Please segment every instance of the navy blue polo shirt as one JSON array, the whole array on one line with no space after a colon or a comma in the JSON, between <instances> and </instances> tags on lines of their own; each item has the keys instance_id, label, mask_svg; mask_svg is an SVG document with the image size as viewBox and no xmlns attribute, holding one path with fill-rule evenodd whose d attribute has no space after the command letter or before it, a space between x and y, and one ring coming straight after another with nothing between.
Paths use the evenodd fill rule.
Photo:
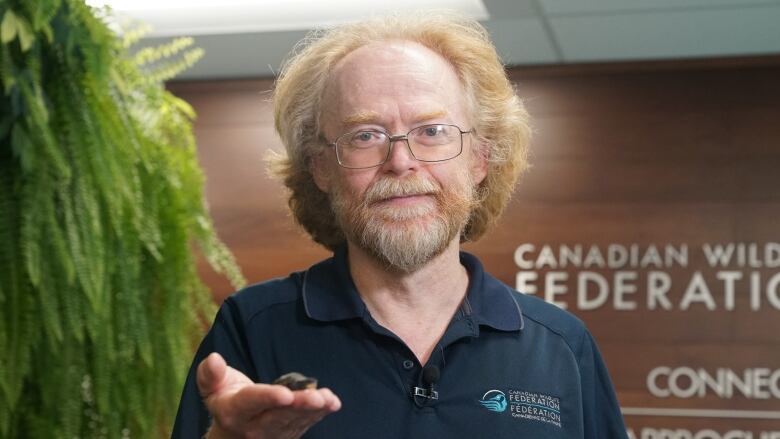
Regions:
<instances>
[{"instance_id":1,"label":"navy blue polo shirt","mask_svg":"<svg viewBox=\"0 0 780 439\"><path fill-rule=\"evenodd\" d=\"M593 339L579 319L535 297L520 294L484 272L478 258L461 252L461 262L470 274L467 295L429 359L427 367L436 366L440 374L432 389L438 392L438 400L413 395L414 387L431 390L422 377L423 366L401 339L373 319L359 295L349 274L346 249L339 249L333 257L285 278L250 286L226 299L195 357L186 382L173 433L174 438L201 438L211 422L199 395L195 379L196 366L211 352L219 352L230 365L257 382L270 382L284 373L295 371L317 378L320 386L330 388L342 400L342 409L313 426L303 437L310 439L361 438L578 438L599 439L628 438L611 381Z\"/></svg>"}]
</instances>

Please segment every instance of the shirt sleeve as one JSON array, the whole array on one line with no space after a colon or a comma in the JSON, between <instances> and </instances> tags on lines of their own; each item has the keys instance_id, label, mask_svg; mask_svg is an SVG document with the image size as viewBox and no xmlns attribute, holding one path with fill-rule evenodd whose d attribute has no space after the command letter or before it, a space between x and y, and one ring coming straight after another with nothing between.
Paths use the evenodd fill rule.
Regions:
<instances>
[{"instance_id":1,"label":"shirt sleeve","mask_svg":"<svg viewBox=\"0 0 780 439\"><path fill-rule=\"evenodd\" d=\"M579 361L582 386L584 433L584 439L628 439L621 411L614 389L605 364L597 347L590 333L586 331L583 340Z\"/></svg>"},{"instance_id":2,"label":"shirt sleeve","mask_svg":"<svg viewBox=\"0 0 780 439\"><path fill-rule=\"evenodd\" d=\"M240 316L235 303L232 299L228 298L221 307L211 328L198 348L186 379L172 434L172 439L200 439L207 431L211 423L211 418L202 400L197 387L196 378L197 367L203 359L213 352L217 352L222 355L228 365L244 373L251 379L256 381L256 375L248 354L244 326L240 320Z\"/></svg>"}]
</instances>

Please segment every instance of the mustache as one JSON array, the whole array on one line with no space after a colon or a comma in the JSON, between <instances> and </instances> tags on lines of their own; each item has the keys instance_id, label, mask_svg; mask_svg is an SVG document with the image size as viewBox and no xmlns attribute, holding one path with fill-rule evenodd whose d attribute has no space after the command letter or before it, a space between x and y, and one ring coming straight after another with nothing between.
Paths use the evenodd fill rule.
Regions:
<instances>
[{"instance_id":1,"label":"mustache","mask_svg":"<svg viewBox=\"0 0 780 439\"><path fill-rule=\"evenodd\" d=\"M432 181L416 176L403 179L387 178L378 181L371 186L365 193L363 197L364 203L369 204L385 200L393 197L419 195L437 195L442 192L442 188L437 184Z\"/></svg>"}]
</instances>

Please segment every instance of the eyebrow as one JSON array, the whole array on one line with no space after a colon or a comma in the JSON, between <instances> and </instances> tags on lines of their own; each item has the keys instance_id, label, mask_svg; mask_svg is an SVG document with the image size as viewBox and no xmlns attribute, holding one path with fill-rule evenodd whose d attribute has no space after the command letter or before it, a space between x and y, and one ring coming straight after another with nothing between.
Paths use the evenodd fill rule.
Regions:
<instances>
[{"instance_id":1,"label":"eyebrow","mask_svg":"<svg viewBox=\"0 0 780 439\"><path fill-rule=\"evenodd\" d=\"M362 112L355 113L346 117L342 120L342 126L348 126L360 124L374 123L380 121L380 116L378 113L371 111L360 111Z\"/></svg>"},{"instance_id":2,"label":"eyebrow","mask_svg":"<svg viewBox=\"0 0 780 439\"><path fill-rule=\"evenodd\" d=\"M447 115L447 112L444 110L437 110L426 113L420 114L415 117L415 121L421 122L422 121L426 121L434 119L441 118Z\"/></svg>"},{"instance_id":3,"label":"eyebrow","mask_svg":"<svg viewBox=\"0 0 780 439\"><path fill-rule=\"evenodd\" d=\"M362 111L345 117L342 121L342 126L349 126L361 124L376 123L381 122L381 117L378 113L371 111ZM430 120L443 117L447 115L446 110L436 110L416 115L414 119L417 122Z\"/></svg>"}]
</instances>

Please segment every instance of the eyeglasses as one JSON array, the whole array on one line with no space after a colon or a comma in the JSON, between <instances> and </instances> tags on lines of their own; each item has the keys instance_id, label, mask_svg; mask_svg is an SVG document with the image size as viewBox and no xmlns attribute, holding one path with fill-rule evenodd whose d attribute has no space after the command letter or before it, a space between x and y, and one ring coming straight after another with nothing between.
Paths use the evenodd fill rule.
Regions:
<instances>
[{"instance_id":1,"label":"eyeglasses","mask_svg":"<svg viewBox=\"0 0 780 439\"><path fill-rule=\"evenodd\" d=\"M344 134L328 145L335 147L337 162L343 167L353 169L360 169L380 166L389 159L393 143L400 140L405 140L412 155L416 160L426 162L440 162L452 159L461 154L463 147L462 135L474 132L474 130L463 131L458 126L445 124L427 124L412 129L405 135L399 135L393 136L383 130L377 129L364 129Z\"/></svg>"}]
</instances>

